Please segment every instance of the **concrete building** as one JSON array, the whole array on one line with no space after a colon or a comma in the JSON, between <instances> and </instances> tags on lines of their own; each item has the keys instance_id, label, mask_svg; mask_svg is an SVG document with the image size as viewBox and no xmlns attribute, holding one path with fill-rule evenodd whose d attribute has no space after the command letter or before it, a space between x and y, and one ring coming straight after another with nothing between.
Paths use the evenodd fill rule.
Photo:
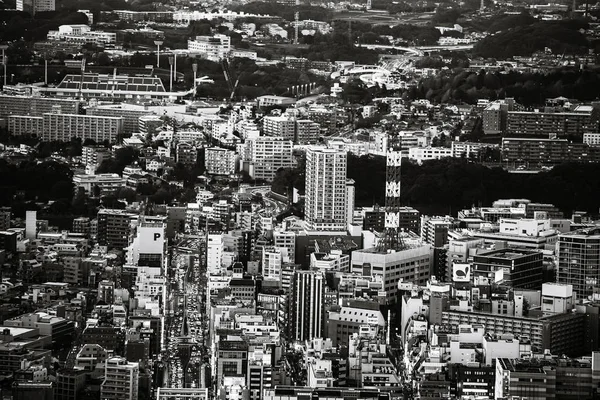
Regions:
<instances>
[{"instance_id":1,"label":"concrete building","mask_svg":"<svg viewBox=\"0 0 600 400\"><path fill-rule=\"evenodd\" d=\"M64 368L57 371L56 375L55 390L55 399L76 400L82 397L81 394L85 386L87 372L85 370L70 368L72 369Z\"/></svg>"},{"instance_id":2,"label":"concrete building","mask_svg":"<svg viewBox=\"0 0 600 400\"><path fill-rule=\"evenodd\" d=\"M396 296L398 292L398 281L411 282L420 285L426 285L431 273L431 269L433 260L433 247L429 244L409 246L406 249L390 253L384 252L379 252L375 249L365 249L352 252L351 268L351 272L361 274L365 276L379 277L384 283L384 289L386 293L386 300L387 304L396 302Z\"/></svg>"},{"instance_id":3,"label":"concrete building","mask_svg":"<svg viewBox=\"0 0 600 400\"><path fill-rule=\"evenodd\" d=\"M196 38L192 40L188 40L188 51L194 54L198 54L211 61L217 62L227 57L231 49L231 37L221 34L217 34L212 36L196 36Z\"/></svg>"},{"instance_id":4,"label":"concrete building","mask_svg":"<svg viewBox=\"0 0 600 400\"><path fill-rule=\"evenodd\" d=\"M94 195L95 188L98 187L101 195L113 194L120 188L125 186L125 179L115 173L108 173L104 174L91 175L83 174L77 174L73 175L73 183L76 188L82 188L87 194Z\"/></svg>"},{"instance_id":5,"label":"concrete building","mask_svg":"<svg viewBox=\"0 0 600 400\"><path fill-rule=\"evenodd\" d=\"M176 144L176 162L184 165L185 166L194 166L196 163L198 158L198 154L197 150L195 146L189 143L185 142L181 142Z\"/></svg>"},{"instance_id":6,"label":"concrete building","mask_svg":"<svg viewBox=\"0 0 600 400\"><path fill-rule=\"evenodd\" d=\"M294 166L293 147L292 141L281 138L269 137L260 137L246 141L244 161L244 169L248 171L250 176L254 179L264 180L269 182L273 180L277 171L281 168L291 168Z\"/></svg>"},{"instance_id":7,"label":"concrete building","mask_svg":"<svg viewBox=\"0 0 600 400\"><path fill-rule=\"evenodd\" d=\"M454 156L451 148L439 147L414 147L409 149L408 154L408 158L415 161L420 164L424 161L431 160L435 160Z\"/></svg>"},{"instance_id":8,"label":"concrete building","mask_svg":"<svg viewBox=\"0 0 600 400\"><path fill-rule=\"evenodd\" d=\"M30 116L12 115L8 117L8 131L14 136L25 136L38 137L42 134L43 128L43 117L35 116Z\"/></svg>"},{"instance_id":9,"label":"concrete building","mask_svg":"<svg viewBox=\"0 0 600 400\"><path fill-rule=\"evenodd\" d=\"M214 175L233 175L236 171L236 165L237 161L235 151L217 147L211 147L209 148L205 148L205 166L207 173Z\"/></svg>"},{"instance_id":10,"label":"concrete building","mask_svg":"<svg viewBox=\"0 0 600 400\"><path fill-rule=\"evenodd\" d=\"M106 360L105 369L105 378L101 385L101 398L104 400L134 400L138 398L139 374L139 363L128 362L125 358L119 357L113 357Z\"/></svg>"},{"instance_id":11,"label":"concrete building","mask_svg":"<svg viewBox=\"0 0 600 400\"><path fill-rule=\"evenodd\" d=\"M485 108L482 115L484 135L501 135L506 131L508 112L514 109L514 99L507 99L505 100L500 100L489 103Z\"/></svg>"},{"instance_id":12,"label":"concrete building","mask_svg":"<svg viewBox=\"0 0 600 400\"><path fill-rule=\"evenodd\" d=\"M133 229L132 222L137 221L138 215L123 210L109 209L101 209L98 213L97 236L98 245L106 246L110 249L123 249L129 245L129 239Z\"/></svg>"},{"instance_id":13,"label":"concrete building","mask_svg":"<svg viewBox=\"0 0 600 400\"><path fill-rule=\"evenodd\" d=\"M502 157L503 161L513 167L522 165L532 167L551 166L571 161L574 162L596 162L600 161L600 148L596 147L591 147L583 143L572 142L567 139L527 138L511 138L502 138Z\"/></svg>"},{"instance_id":14,"label":"concrete building","mask_svg":"<svg viewBox=\"0 0 600 400\"><path fill-rule=\"evenodd\" d=\"M435 247L440 247L448 243L448 232L452 225L452 223L447 217L433 217L421 216L421 238L425 243L429 243Z\"/></svg>"},{"instance_id":15,"label":"concrete building","mask_svg":"<svg viewBox=\"0 0 600 400\"><path fill-rule=\"evenodd\" d=\"M385 318L379 310L379 304L369 301L348 300L344 302L339 311L329 311L327 319L327 338L331 339L333 347L344 346L348 346L352 335L359 333L361 326L375 326L379 329L385 328Z\"/></svg>"},{"instance_id":16,"label":"concrete building","mask_svg":"<svg viewBox=\"0 0 600 400\"><path fill-rule=\"evenodd\" d=\"M476 277L479 276L490 278L494 282L499 276L505 284L514 288L539 290L542 286L543 258L543 253L540 251L535 251L513 248L488 251L473 256L472 271L472 275Z\"/></svg>"},{"instance_id":17,"label":"concrete building","mask_svg":"<svg viewBox=\"0 0 600 400\"><path fill-rule=\"evenodd\" d=\"M600 128L600 121L593 115L594 111L585 109L585 112L577 112L576 108L574 112L546 112L514 111L508 112L507 121L507 134L511 136L524 137L548 137L551 135L556 135L561 138L577 137L581 139L586 132L599 132Z\"/></svg>"},{"instance_id":18,"label":"concrete building","mask_svg":"<svg viewBox=\"0 0 600 400\"><path fill-rule=\"evenodd\" d=\"M31 15L35 15L35 13L40 12L55 11L56 7L55 0L16 0L16 10L21 11L29 12Z\"/></svg>"},{"instance_id":19,"label":"concrete building","mask_svg":"<svg viewBox=\"0 0 600 400\"><path fill-rule=\"evenodd\" d=\"M140 132L140 117L148 116L151 115L151 111L137 109L120 105L98 105L94 107L90 107L86 109L86 115L113 117L119 117L123 118L123 132L126 136L136 132Z\"/></svg>"},{"instance_id":20,"label":"concrete building","mask_svg":"<svg viewBox=\"0 0 600 400\"><path fill-rule=\"evenodd\" d=\"M306 153L306 182L305 219L309 229L321 231L345 231L349 222L347 210L348 195L346 185L347 154L343 151L339 151L319 146L310 146Z\"/></svg>"},{"instance_id":21,"label":"concrete building","mask_svg":"<svg viewBox=\"0 0 600 400\"><path fill-rule=\"evenodd\" d=\"M560 234L558 242L558 256L557 283L571 285L578 298L586 298L596 292L600 284L600 253L600 228L596 228L584 229L566 233Z\"/></svg>"},{"instance_id":22,"label":"concrete building","mask_svg":"<svg viewBox=\"0 0 600 400\"><path fill-rule=\"evenodd\" d=\"M12 115L21 116L30 116L41 117L46 113L51 113L78 114L80 101L69 99L59 99L47 97L33 96L20 96L0 95L0 117L8 117Z\"/></svg>"},{"instance_id":23,"label":"concrete building","mask_svg":"<svg viewBox=\"0 0 600 400\"><path fill-rule=\"evenodd\" d=\"M46 141L69 141L74 138L80 138L83 142L87 139L91 139L98 143L105 141L112 143L117 142L118 138L124 133L123 128L123 118L69 114L54 114L48 113L43 115L43 132L41 138Z\"/></svg>"},{"instance_id":24,"label":"concrete building","mask_svg":"<svg viewBox=\"0 0 600 400\"><path fill-rule=\"evenodd\" d=\"M263 125L263 132L265 136L280 137L287 140L295 141L295 120L293 117L285 115L277 116L273 116L269 115L264 117L262 121Z\"/></svg>"}]
</instances>

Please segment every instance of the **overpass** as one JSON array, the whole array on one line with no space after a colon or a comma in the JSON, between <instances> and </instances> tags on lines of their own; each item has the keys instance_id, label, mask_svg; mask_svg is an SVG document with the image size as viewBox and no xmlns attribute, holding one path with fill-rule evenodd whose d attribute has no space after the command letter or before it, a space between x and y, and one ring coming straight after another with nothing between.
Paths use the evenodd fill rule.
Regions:
<instances>
[{"instance_id":1,"label":"overpass","mask_svg":"<svg viewBox=\"0 0 600 400\"><path fill-rule=\"evenodd\" d=\"M366 44L364 44L360 46L363 47L374 50L379 49L392 49L406 52L418 56L423 56L425 53L418 48L392 45Z\"/></svg>"}]
</instances>

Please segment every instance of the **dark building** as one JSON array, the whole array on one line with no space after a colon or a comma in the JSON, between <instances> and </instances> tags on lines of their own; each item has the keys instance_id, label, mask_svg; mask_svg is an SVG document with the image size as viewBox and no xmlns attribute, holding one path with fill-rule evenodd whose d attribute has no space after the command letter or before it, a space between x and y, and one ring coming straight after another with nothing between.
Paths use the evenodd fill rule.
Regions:
<instances>
[{"instance_id":1,"label":"dark building","mask_svg":"<svg viewBox=\"0 0 600 400\"><path fill-rule=\"evenodd\" d=\"M123 210L103 209L98 212L97 235L97 241L100 246L106 246L110 249L117 249L121 250L129 245L129 239L132 229L131 223L132 219L138 218L136 214L130 213Z\"/></svg>"},{"instance_id":2,"label":"dark building","mask_svg":"<svg viewBox=\"0 0 600 400\"><path fill-rule=\"evenodd\" d=\"M57 371L56 378L55 395L56 399L65 400L76 400L82 398L81 393L85 386L87 372L82 369L65 369L67 368Z\"/></svg>"},{"instance_id":3,"label":"dark building","mask_svg":"<svg viewBox=\"0 0 600 400\"><path fill-rule=\"evenodd\" d=\"M323 323L324 319L324 277L322 273L317 271L295 271L292 282L292 295L290 299L289 328L290 330L289 335L292 340L301 341L309 340L316 337L322 337L324 329Z\"/></svg>"},{"instance_id":4,"label":"dark building","mask_svg":"<svg viewBox=\"0 0 600 400\"><path fill-rule=\"evenodd\" d=\"M475 367L458 364L449 364L447 373L449 381L451 382L450 393L453 398L460 398L471 395L475 393L482 396L487 396L494 399L495 373L495 368L490 366L479 366Z\"/></svg>"},{"instance_id":5,"label":"dark building","mask_svg":"<svg viewBox=\"0 0 600 400\"><path fill-rule=\"evenodd\" d=\"M419 211L411 207L401 207L399 211L399 229L406 231L411 231L418 234L420 230L420 215ZM366 211L363 220L363 230L371 230L379 232L383 232L385 228L384 224L385 222L385 208L375 205L371 211Z\"/></svg>"},{"instance_id":6,"label":"dark building","mask_svg":"<svg viewBox=\"0 0 600 400\"><path fill-rule=\"evenodd\" d=\"M99 345L105 349L114 351L118 354L122 354L124 346L124 334L120 328L111 326L99 326L97 327L87 327L82 334L82 343Z\"/></svg>"},{"instance_id":7,"label":"dark building","mask_svg":"<svg viewBox=\"0 0 600 400\"><path fill-rule=\"evenodd\" d=\"M570 142L566 139L528 138L502 138L502 160L510 166L515 166L524 165L532 167L551 166L557 165L566 162L596 162L600 161L600 148L587 146L587 144Z\"/></svg>"},{"instance_id":8,"label":"dark building","mask_svg":"<svg viewBox=\"0 0 600 400\"><path fill-rule=\"evenodd\" d=\"M54 388L52 382L14 382L12 388L13 396L13 400L54 400Z\"/></svg>"},{"instance_id":9,"label":"dark building","mask_svg":"<svg viewBox=\"0 0 600 400\"><path fill-rule=\"evenodd\" d=\"M5 250L7 254L16 254L17 246L17 236L16 232L8 231L0 231L0 250Z\"/></svg>"},{"instance_id":10,"label":"dark building","mask_svg":"<svg viewBox=\"0 0 600 400\"><path fill-rule=\"evenodd\" d=\"M506 284L515 288L530 289L541 289L543 268L543 256L542 252L512 248L506 249L495 250L473 256L473 276L482 276L494 278L497 271L503 270L503 279Z\"/></svg>"}]
</instances>

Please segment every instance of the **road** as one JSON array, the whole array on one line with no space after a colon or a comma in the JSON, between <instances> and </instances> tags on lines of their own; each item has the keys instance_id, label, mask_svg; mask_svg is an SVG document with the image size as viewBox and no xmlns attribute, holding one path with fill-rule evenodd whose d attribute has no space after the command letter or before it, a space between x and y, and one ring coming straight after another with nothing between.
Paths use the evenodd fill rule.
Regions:
<instances>
[{"instance_id":1,"label":"road","mask_svg":"<svg viewBox=\"0 0 600 400\"><path fill-rule=\"evenodd\" d=\"M170 312L168 316L166 344L164 359L166 364L165 375L165 387L172 388L194 388L205 387L201 380L201 370L207 359L207 352L205 344L207 321L203 306L205 295L205 273L203 267L202 254L204 243L203 237L185 236L172 250L172 259L170 267L173 273L169 286Z\"/></svg>"}]
</instances>

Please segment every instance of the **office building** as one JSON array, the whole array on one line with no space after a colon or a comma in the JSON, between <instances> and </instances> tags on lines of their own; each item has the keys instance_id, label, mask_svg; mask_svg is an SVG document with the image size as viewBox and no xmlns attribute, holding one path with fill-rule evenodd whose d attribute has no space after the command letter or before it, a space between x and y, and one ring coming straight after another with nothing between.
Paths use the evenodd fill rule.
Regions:
<instances>
[{"instance_id":1,"label":"office building","mask_svg":"<svg viewBox=\"0 0 600 400\"><path fill-rule=\"evenodd\" d=\"M253 179L264 180L269 182L273 180L278 170L282 168L293 168L294 164L293 149L293 145L292 141L274 137L259 137L247 141L245 149L244 167Z\"/></svg>"},{"instance_id":2,"label":"office building","mask_svg":"<svg viewBox=\"0 0 600 400\"><path fill-rule=\"evenodd\" d=\"M572 285L574 291L580 299L588 297L594 293L594 289L598 289L600 282L600 228L597 227L559 234L558 247L558 258L557 283Z\"/></svg>"},{"instance_id":3,"label":"office building","mask_svg":"<svg viewBox=\"0 0 600 400\"><path fill-rule=\"evenodd\" d=\"M541 251L536 251L513 248L488 251L473 256L472 273L475 276L481 276L489 278L493 281L500 279L506 284L514 288L539 290L542 286L543 254Z\"/></svg>"},{"instance_id":4,"label":"office building","mask_svg":"<svg viewBox=\"0 0 600 400\"><path fill-rule=\"evenodd\" d=\"M293 276L289 318L290 338L293 340L303 342L315 338L323 337L324 329L324 276L321 272L315 271L296 271Z\"/></svg>"},{"instance_id":5,"label":"office building","mask_svg":"<svg viewBox=\"0 0 600 400\"><path fill-rule=\"evenodd\" d=\"M78 137L83 141L90 139L98 143L106 141L110 143L116 143L118 139L123 133L123 118L69 114L56 114L48 113L43 115L43 132L41 138L45 141L61 141L66 142Z\"/></svg>"},{"instance_id":6,"label":"office building","mask_svg":"<svg viewBox=\"0 0 600 400\"><path fill-rule=\"evenodd\" d=\"M35 239L37 235L37 211L33 210L29 210L27 211L26 212L26 222L25 235L27 239Z\"/></svg>"},{"instance_id":7,"label":"office building","mask_svg":"<svg viewBox=\"0 0 600 400\"><path fill-rule=\"evenodd\" d=\"M77 400L83 398L81 391L82 392L85 386L87 371L80 369L68 368L64 368L56 371L55 396L56 399L73 400Z\"/></svg>"},{"instance_id":8,"label":"office building","mask_svg":"<svg viewBox=\"0 0 600 400\"><path fill-rule=\"evenodd\" d=\"M378 251L376 248L368 249L356 250L352 252L351 267L351 272L379 279L384 283L384 288L386 295L386 301L388 304L396 302L396 296L398 292L398 281L409 282L420 285L425 285L430 277L433 260L433 247L429 244L422 245L407 245L405 249L393 252Z\"/></svg>"},{"instance_id":9,"label":"office building","mask_svg":"<svg viewBox=\"0 0 600 400\"><path fill-rule=\"evenodd\" d=\"M119 357L113 357L106 360L105 369L105 378L101 385L101 399L106 400L134 400L138 398L139 363L128 362L125 358Z\"/></svg>"},{"instance_id":10,"label":"office building","mask_svg":"<svg viewBox=\"0 0 600 400\"><path fill-rule=\"evenodd\" d=\"M133 229L132 224L138 217L137 215L123 210L109 209L103 209L98 211L97 238L98 244L101 246L106 246L110 249L123 249L129 245L129 238Z\"/></svg>"},{"instance_id":11,"label":"office building","mask_svg":"<svg viewBox=\"0 0 600 400\"><path fill-rule=\"evenodd\" d=\"M236 171L236 163L237 161L235 151L217 147L211 147L209 148L205 148L205 167L208 174L217 175L233 175Z\"/></svg>"},{"instance_id":12,"label":"office building","mask_svg":"<svg viewBox=\"0 0 600 400\"><path fill-rule=\"evenodd\" d=\"M385 319L379 309L379 304L371 301L351 300L346 300L338 311L329 311L327 318L327 338L331 339L333 347L337 347L341 346L348 347L350 338L354 334L359 334L361 326L375 326L382 330L385 326Z\"/></svg>"},{"instance_id":13,"label":"office building","mask_svg":"<svg viewBox=\"0 0 600 400\"><path fill-rule=\"evenodd\" d=\"M307 149L306 159L305 220L309 229L320 231L343 231L347 230L348 219L347 206L348 196L346 184L347 156L346 152L318 146L311 146Z\"/></svg>"}]
</instances>

